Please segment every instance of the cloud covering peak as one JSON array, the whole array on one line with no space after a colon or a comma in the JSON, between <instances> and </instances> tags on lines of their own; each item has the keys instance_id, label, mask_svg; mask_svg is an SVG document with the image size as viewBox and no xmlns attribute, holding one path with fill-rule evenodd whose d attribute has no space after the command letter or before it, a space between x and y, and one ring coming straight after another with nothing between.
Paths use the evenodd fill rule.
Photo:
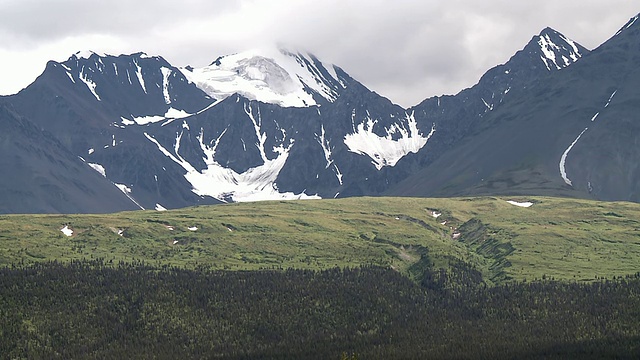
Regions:
<instances>
[{"instance_id":1,"label":"cloud covering peak","mask_svg":"<svg viewBox=\"0 0 640 360\"><path fill-rule=\"evenodd\" d=\"M4 59L0 72L0 94L14 93L31 83L43 70L47 60L64 60L71 54L84 49L113 54L143 51L161 55L175 66L206 66L219 56L244 51L267 43L283 42L311 51L325 61L336 64L370 88L404 106L413 105L430 96L455 93L474 84L486 70L505 61L545 27L552 27L589 48L595 47L610 37L631 17L637 14L637 5L625 0L583 0L520 2L504 0L453 0L446 2L431 0L421 2L402 0L391 3L379 0L328 0L320 2L309 0L248 0L237 2L217 0L156 1L142 0L133 2L125 0L103 1L59 0L43 1L5 0L0 5L0 58Z\"/></svg>"}]
</instances>

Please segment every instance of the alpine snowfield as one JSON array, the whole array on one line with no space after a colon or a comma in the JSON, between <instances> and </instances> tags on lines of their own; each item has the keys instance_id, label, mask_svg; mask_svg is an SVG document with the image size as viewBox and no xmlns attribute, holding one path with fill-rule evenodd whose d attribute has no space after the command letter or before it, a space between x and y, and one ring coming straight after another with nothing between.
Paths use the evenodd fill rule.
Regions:
<instances>
[{"instance_id":1,"label":"alpine snowfield","mask_svg":"<svg viewBox=\"0 0 640 360\"><path fill-rule=\"evenodd\" d=\"M428 135L424 136L419 132L413 112L411 115L406 114L406 122L393 124L390 128L385 128L386 136L380 136L374 132L374 127L378 122L367 116L366 120L353 127L354 133L345 135L344 142L351 152L369 156L373 165L379 170L386 166L394 167L400 159L410 153L415 153L425 146L428 141L436 130L434 123ZM399 138L394 139L394 135L399 135Z\"/></svg>"}]
</instances>

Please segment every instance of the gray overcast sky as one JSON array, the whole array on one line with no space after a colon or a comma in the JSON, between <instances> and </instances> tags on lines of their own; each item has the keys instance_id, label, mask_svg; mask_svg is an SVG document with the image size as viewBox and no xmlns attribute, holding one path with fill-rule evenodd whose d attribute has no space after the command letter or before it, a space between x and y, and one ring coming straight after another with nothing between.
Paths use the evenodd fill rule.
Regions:
<instances>
[{"instance_id":1,"label":"gray overcast sky","mask_svg":"<svg viewBox=\"0 0 640 360\"><path fill-rule=\"evenodd\" d=\"M0 94L15 93L33 81L43 70L47 60L63 61L78 50L91 50L115 55L143 51L151 55L161 55L175 66L205 66L219 56L250 49L266 42L280 42L312 52L322 60L336 64L369 88L404 106L414 105L430 96L455 93L474 84L486 70L505 61L548 25L591 50L609 38L632 17L640 13L640 6L633 0L403 0L243 0L0 0Z\"/></svg>"}]
</instances>

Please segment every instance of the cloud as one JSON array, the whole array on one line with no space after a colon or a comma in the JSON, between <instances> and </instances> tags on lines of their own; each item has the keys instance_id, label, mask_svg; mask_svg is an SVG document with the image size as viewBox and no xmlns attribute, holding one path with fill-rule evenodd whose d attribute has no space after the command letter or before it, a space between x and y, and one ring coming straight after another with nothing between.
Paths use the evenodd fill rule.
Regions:
<instances>
[{"instance_id":1,"label":"cloud","mask_svg":"<svg viewBox=\"0 0 640 360\"><path fill-rule=\"evenodd\" d=\"M474 84L486 70L505 61L545 27L550 26L589 48L595 47L608 38L632 16L637 14L636 6L629 0L577 0L555 1L471 0L427 1L401 0L391 2L379 0L187 0L179 2L166 0L111 0L3 0L0 4L0 54L4 62L0 72L0 93L15 92L32 81L49 59L64 60L75 51L88 49L115 54L143 51L153 55L161 55L177 66L204 66L219 56L278 41L311 51L323 60L335 63L370 88L405 106L413 105L429 96L455 93Z\"/></svg>"},{"instance_id":2,"label":"cloud","mask_svg":"<svg viewBox=\"0 0 640 360\"><path fill-rule=\"evenodd\" d=\"M106 34L114 36L137 36L155 28L171 27L176 23L215 16L238 8L237 3L232 1L212 1L184 0L179 2L167 0L143 0L139 1L121 0L113 0L107 1L93 0L4 0L1 6L0 19L0 29L34 43L40 43L81 34Z\"/></svg>"}]
</instances>

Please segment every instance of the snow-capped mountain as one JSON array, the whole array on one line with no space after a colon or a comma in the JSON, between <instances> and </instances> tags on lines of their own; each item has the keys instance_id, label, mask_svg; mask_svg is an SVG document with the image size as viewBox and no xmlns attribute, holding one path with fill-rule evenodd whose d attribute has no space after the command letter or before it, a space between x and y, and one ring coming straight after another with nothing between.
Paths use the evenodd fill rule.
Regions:
<instances>
[{"instance_id":1,"label":"snow-capped mountain","mask_svg":"<svg viewBox=\"0 0 640 360\"><path fill-rule=\"evenodd\" d=\"M552 69L559 70L569 66L574 63L580 58L588 52L585 48L565 36L550 28L546 28L532 41L536 41L539 46L540 58L548 70L551 71Z\"/></svg>"},{"instance_id":2,"label":"snow-capped mountain","mask_svg":"<svg viewBox=\"0 0 640 360\"><path fill-rule=\"evenodd\" d=\"M405 155L420 150L434 130L432 126L420 128L411 114L369 90L336 66L324 63L311 54L274 48L217 58L212 65L202 69L177 69L160 57L149 56L142 53L114 56L89 52L75 54L63 63L50 62L45 71L33 84L18 94L4 99L40 127L50 132L94 170L113 183L140 208L171 208L203 203L329 197L345 194L376 193L385 177L382 168L392 167Z\"/></svg>"},{"instance_id":3,"label":"snow-capped mountain","mask_svg":"<svg viewBox=\"0 0 640 360\"><path fill-rule=\"evenodd\" d=\"M636 75L632 65L636 56L638 24L632 19L616 36L592 52L552 29L545 29L505 63L489 70L474 86L455 95L430 98L407 110L366 88L339 67L322 61L310 53L275 47L222 56L203 68L176 68L161 57L140 53L115 56L90 52L74 54L65 62L49 62L41 77L17 95L0 98L0 105L68 151L65 160L94 175L109 191L124 196L126 206L90 209L70 202L64 209L32 206L33 211L109 211L119 208L167 209L191 205L241 201L297 199L389 194L412 195L512 194L554 194L640 201L635 195L635 150L631 119L635 106L631 84ZM10 183L11 193L35 193L31 182ZM603 154L594 149L606 149L613 160L603 161ZM83 174L76 182L81 189L88 180ZM93 191L96 204L103 200L99 191ZM39 197L50 199L39 191L31 203L37 203ZM610 180L608 174L627 180ZM1 122L11 122L9 114Z\"/></svg>"},{"instance_id":4,"label":"snow-capped mountain","mask_svg":"<svg viewBox=\"0 0 640 360\"><path fill-rule=\"evenodd\" d=\"M269 47L220 57L207 67L196 69L189 67L181 69L185 76L208 94L217 99L222 99L237 93L248 99L288 107L304 107L319 105L317 101L319 96L325 101L333 102L339 96L340 90L347 85L338 76L335 65L323 63L311 54L302 52L294 52L287 50L283 47Z\"/></svg>"},{"instance_id":5,"label":"snow-capped mountain","mask_svg":"<svg viewBox=\"0 0 640 360\"><path fill-rule=\"evenodd\" d=\"M613 37L572 65L560 71L556 67L565 63L558 54L540 59L550 74L524 87L513 88L504 99L503 104L487 114L468 131L463 144L450 147L431 163L389 190L390 194L408 194L422 196L444 196L474 194L525 194L588 197L605 200L640 201L640 152L636 146L640 141L640 126L636 118L640 110L640 101L636 90L640 77L636 64L640 56L640 23L635 16ZM550 63L553 58L563 61ZM540 40L548 48L555 48Z\"/></svg>"},{"instance_id":6,"label":"snow-capped mountain","mask_svg":"<svg viewBox=\"0 0 640 360\"><path fill-rule=\"evenodd\" d=\"M418 155L405 162L404 166L415 168L424 167L439 157L447 150L458 146L460 141L480 127L487 126L490 122L486 119L494 111L514 97L512 91L531 87L570 66L589 54L589 50L565 36L550 28L546 28L528 42L524 48L515 54L505 63L488 70L474 86L463 90L455 96L443 96L429 98L407 111L413 112L418 123L434 124L437 131Z\"/></svg>"},{"instance_id":7,"label":"snow-capped mountain","mask_svg":"<svg viewBox=\"0 0 640 360\"><path fill-rule=\"evenodd\" d=\"M73 55L66 61L60 64L53 62L50 66L57 67L62 67L71 82L80 86L85 86L87 91L91 93L97 102L117 103L122 125L128 125L136 124L141 125L170 118L174 119L185 117L202 109L213 100L187 81L180 70L174 67L161 57L155 56L149 56L143 53L117 56L101 55L91 52L80 52Z\"/></svg>"}]
</instances>

